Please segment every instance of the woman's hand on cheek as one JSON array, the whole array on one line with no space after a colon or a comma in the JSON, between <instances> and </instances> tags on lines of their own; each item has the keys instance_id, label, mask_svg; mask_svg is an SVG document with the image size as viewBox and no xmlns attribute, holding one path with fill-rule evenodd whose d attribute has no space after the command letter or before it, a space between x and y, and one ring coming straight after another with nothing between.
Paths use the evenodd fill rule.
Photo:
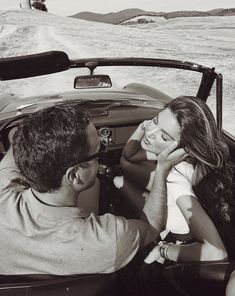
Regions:
<instances>
[{"instance_id":1,"label":"woman's hand on cheek","mask_svg":"<svg viewBox=\"0 0 235 296\"><path fill-rule=\"evenodd\" d=\"M146 152L146 156L147 160L152 160L156 161L158 159L157 155L151 152L147 151Z\"/></svg>"},{"instance_id":2,"label":"woman's hand on cheek","mask_svg":"<svg viewBox=\"0 0 235 296\"><path fill-rule=\"evenodd\" d=\"M157 169L163 170L164 172L168 174L172 167L186 159L188 155L184 149L182 148L176 149L178 144L177 142L174 142L171 144L158 155L158 162Z\"/></svg>"},{"instance_id":3,"label":"woman's hand on cheek","mask_svg":"<svg viewBox=\"0 0 235 296\"><path fill-rule=\"evenodd\" d=\"M146 120L144 121L138 126L141 127L142 130L145 131L146 127L151 121L152 120Z\"/></svg>"}]
</instances>

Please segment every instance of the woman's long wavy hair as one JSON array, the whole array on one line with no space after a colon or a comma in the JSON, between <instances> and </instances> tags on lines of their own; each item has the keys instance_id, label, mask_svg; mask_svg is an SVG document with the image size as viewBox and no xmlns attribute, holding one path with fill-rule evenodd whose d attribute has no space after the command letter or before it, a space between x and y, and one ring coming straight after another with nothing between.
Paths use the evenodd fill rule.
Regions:
<instances>
[{"instance_id":1,"label":"woman's long wavy hair","mask_svg":"<svg viewBox=\"0 0 235 296\"><path fill-rule=\"evenodd\" d=\"M192 187L201 204L205 209L215 224L222 222L230 222L234 203L232 195L232 166L229 160L229 149L216 125L214 117L211 111L205 102L198 98L187 96L182 96L172 100L165 108L169 108L176 118L181 128L181 137L180 146L184 148L189 154L189 162L193 163L194 169L193 182Z\"/></svg>"}]
</instances>

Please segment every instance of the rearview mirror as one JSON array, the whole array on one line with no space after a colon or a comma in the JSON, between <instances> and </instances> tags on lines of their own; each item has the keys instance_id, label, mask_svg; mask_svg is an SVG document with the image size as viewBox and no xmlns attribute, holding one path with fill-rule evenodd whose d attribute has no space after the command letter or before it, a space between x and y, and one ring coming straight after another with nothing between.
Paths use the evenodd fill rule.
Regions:
<instances>
[{"instance_id":1,"label":"rearview mirror","mask_svg":"<svg viewBox=\"0 0 235 296\"><path fill-rule=\"evenodd\" d=\"M82 76L79 76L75 77L74 82L74 87L75 89L92 88L108 88L112 87L112 83L110 77L107 75L86 75Z\"/></svg>"}]
</instances>

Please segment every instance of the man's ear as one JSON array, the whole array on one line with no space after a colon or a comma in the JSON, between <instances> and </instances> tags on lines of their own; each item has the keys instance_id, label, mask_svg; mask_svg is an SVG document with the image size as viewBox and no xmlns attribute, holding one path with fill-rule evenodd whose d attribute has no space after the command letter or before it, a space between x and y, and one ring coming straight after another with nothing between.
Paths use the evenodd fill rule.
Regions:
<instances>
[{"instance_id":1,"label":"man's ear","mask_svg":"<svg viewBox=\"0 0 235 296\"><path fill-rule=\"evenodd\" d=\"M67 180L69 184L77 185L79 184L83 185L84 183L81 178L83 168L79 165L75 165L75 166L68 168L65 174Z\"/></svg>"}]
</instances>

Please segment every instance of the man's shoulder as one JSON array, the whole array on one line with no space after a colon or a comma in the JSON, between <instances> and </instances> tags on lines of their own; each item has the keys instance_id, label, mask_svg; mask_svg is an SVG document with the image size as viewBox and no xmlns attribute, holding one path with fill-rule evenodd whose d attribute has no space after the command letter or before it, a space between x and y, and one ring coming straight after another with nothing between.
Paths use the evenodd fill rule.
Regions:
<instances>
[{"instance_id":1,"label":"man's shoulder","mask_svg":"<svg viewBox=\"0 0 235 296\"><path fill-rule=\"evenodd\" d=\"M23 176L17 166L16 166L14 158L12 153L12 149L10 148L4 157L0 162L0 191L10 190L17 191L22 191L27 187L29 186L27 181L23 178Z\"/></svg>"},{"instance_id":2,"label":"man's shoulder","mask_svg":"<svg viewBox=\"0 0 235 296\"><path fill-rule=\"evenodd\" d=\"M113 248L114 252L115 264L115 270L119 269L127 264L131 261L138 251L140 247L143 233L141 233L141 229L140 224L146 224L142 221L138 220L129 220L123 217L110 214L106 214L97 218L101 221L101 224L104 228L105 234L103 238L108 234L108 238L104 240L107 248Z\"/></svg>"},{"instance_id":3,"label":"man's shoulder","mask_svg":"<svg viewBox=\"0 0 235 296\"><path fill-rule=\"evenodd\" d=\"M91 241L100 240L107 245L111 244L114 247L123 249L127 248L132 247L136 248L139 244L141 233L140 235L139 223L145 223L137 220L129 220L123 217L107 213L101 216L97 216L93 214L91 214L87 217L82 225L80 225L80 231L83 227L82 233L86 232L85 236L90 238Z\"/></svg>"},{"instance_id":4,"label":"man's shoulder","mask_svg":"<svg viewBox=\"0 0 235 296\"><path fill-rule=\"evenodd\" d=\"M129 220L121 216L118 216L108 213L98 216L92 213L86 219L86 227L92 226L92 229L96 231L102 232L106 232L113 236L117 236L119 237L127 235L136 235L136 232L138 232L138 227L137 223L133 223L133 220Z\"/></svg>"},{"instance_id":5,"label":"man's shoulder","mask_svg":"<svg viewBox=\"0 0 235 296\"><path fill-rule=\"evenodd\" d=\"M73 226L68 230L73 232L73 237L80 249L82 249L87 251L77 254L78 259L81 256L85 258L90 257L88 258L94 257L94 261L97 265L101 264L103 269L105 265L105 272L112 272L121 268L130 262L137 252L140 246L140 234L137 226L134 225L133 221L117 216L110 214L105 214L101 216L90 214L89 216L82 218L75 219ZM74 242L72 242L71 246L74 250Z\"/></svg>"},{"instance_id":6,"label":"man's shoulder","mask_svg":"<svg viewBox=\"0 0 235 296\"><path fill-rule=\"evenodd\" d=\"M18 172L13 170L10 174L8 171L0 170L0 194L1 194L6 191L18 192L22 192L25 190L29 187L29 185L26 180L22 178L22 177Z\"/></svg>"}]
</instances>

